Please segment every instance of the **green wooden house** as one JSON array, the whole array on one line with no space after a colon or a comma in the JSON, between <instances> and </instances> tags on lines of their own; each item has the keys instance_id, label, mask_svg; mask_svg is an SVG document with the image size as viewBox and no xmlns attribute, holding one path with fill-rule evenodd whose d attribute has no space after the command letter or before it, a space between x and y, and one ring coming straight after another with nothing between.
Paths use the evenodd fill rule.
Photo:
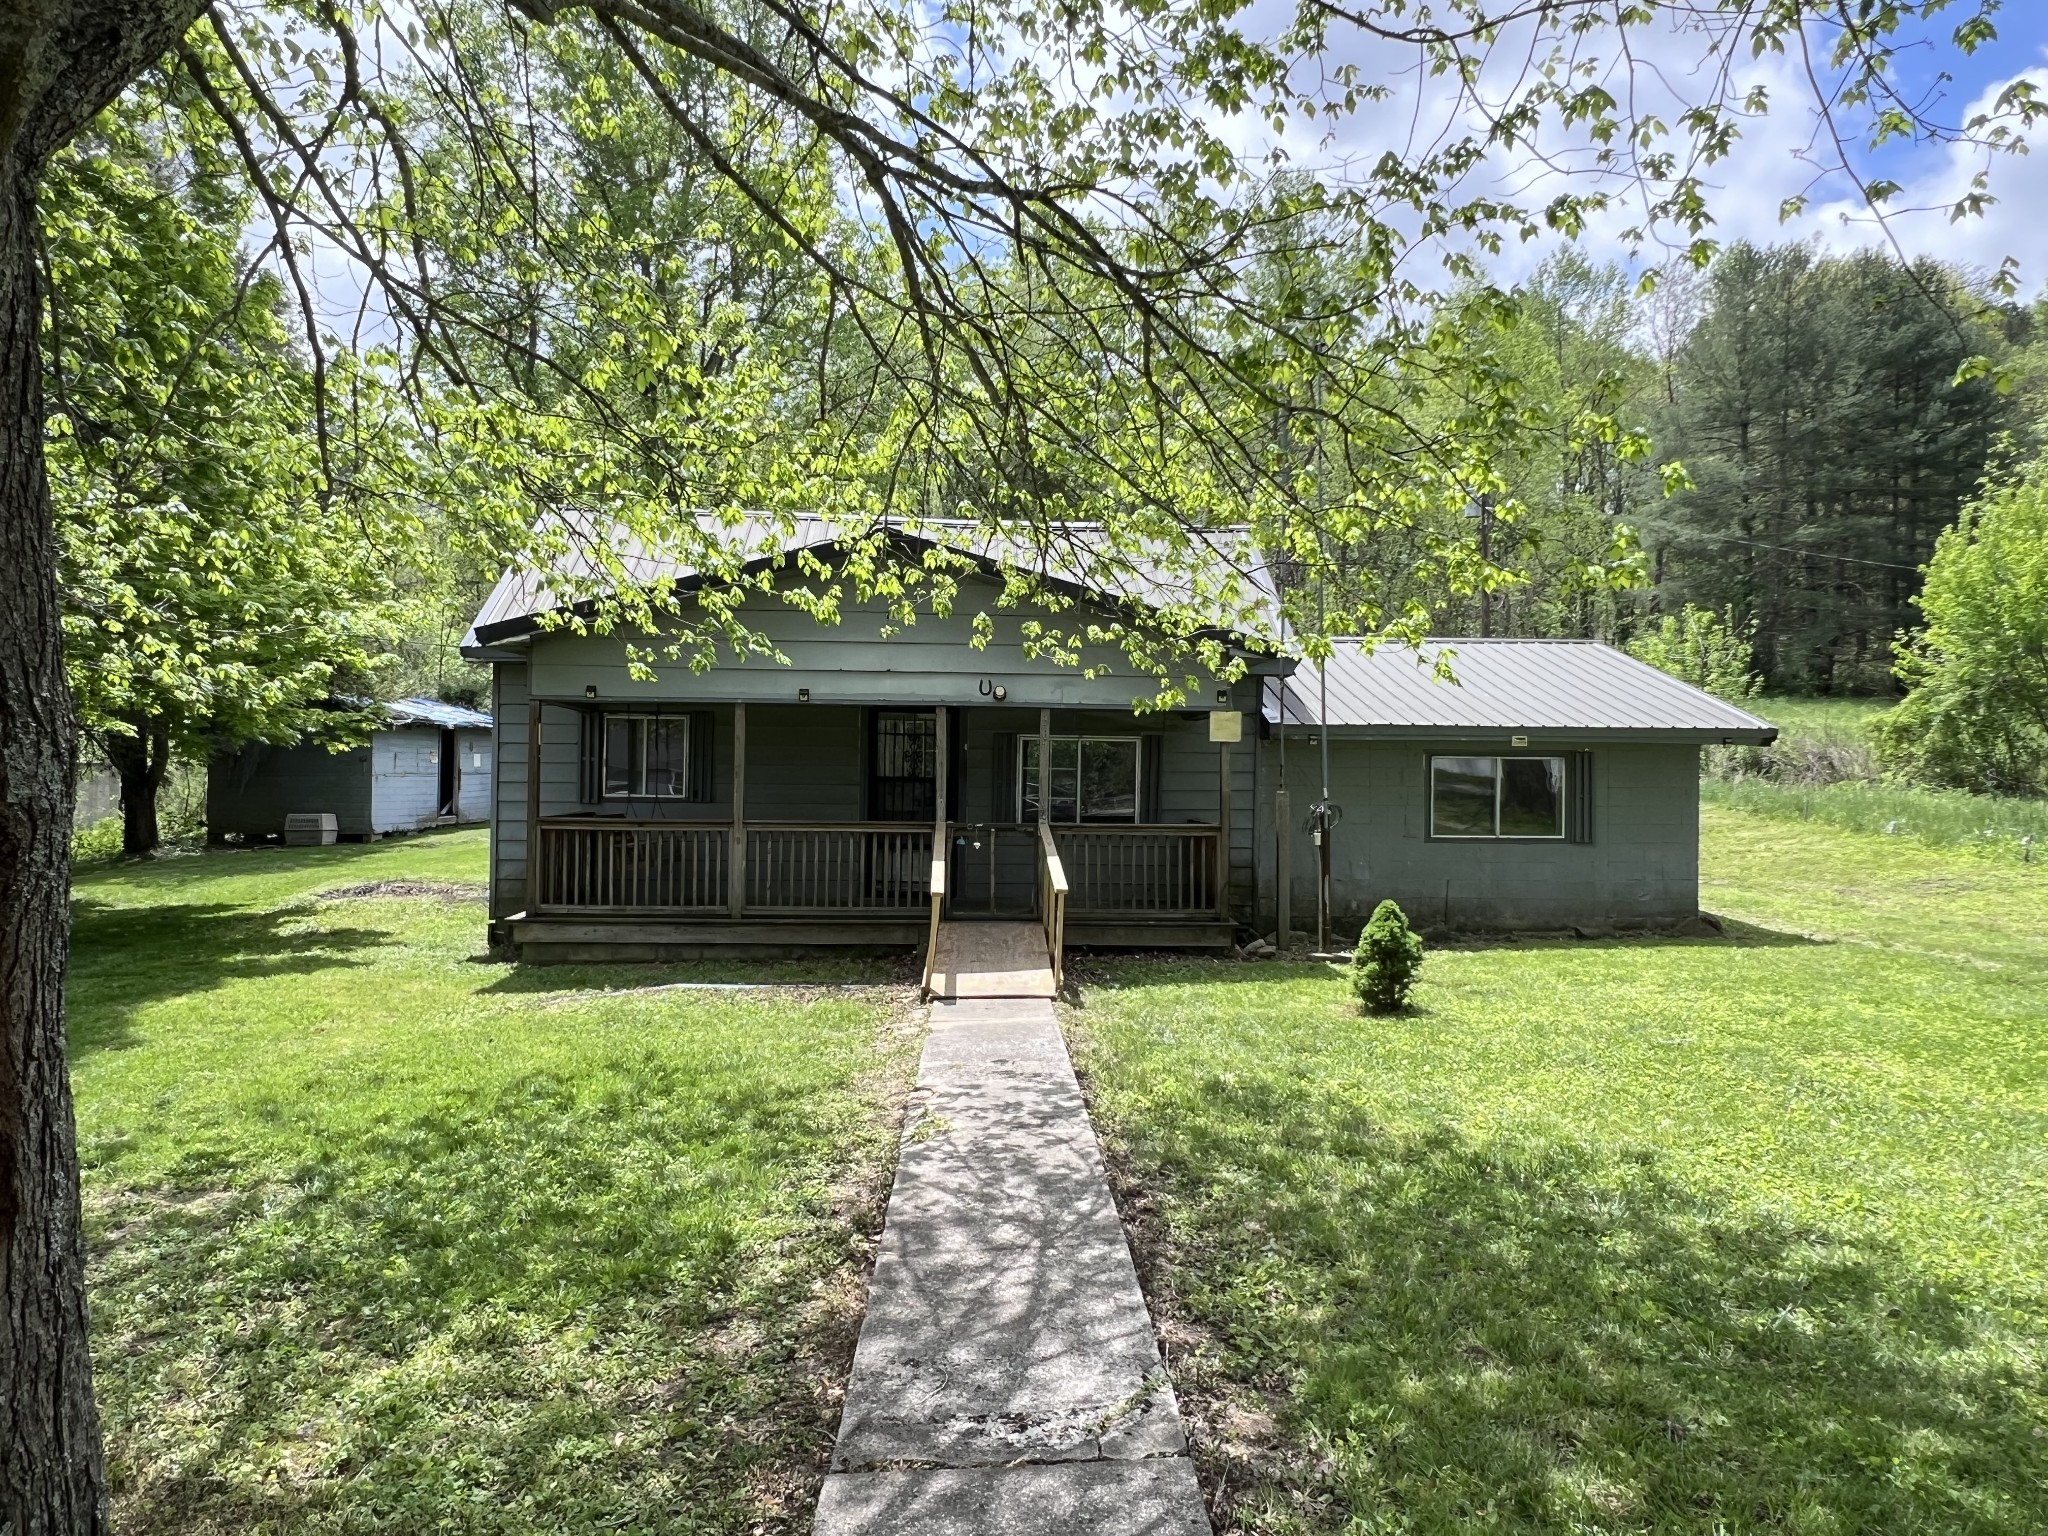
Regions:
<instances>
[{"instance_id":1,"label":"green wooden house","mask_svg":"<svg viewBox=\"0 0 2048 1536\"><path fill-rule=\"evenodd\" d=\"M1144 712L1154 687L1114 649L1086 650L1068 665L1028 653L1025 626L1040 615L1000 604L1005 560L966 547L973 567L951 615L896 628L881 607L849 606L828 626L768 595L749 597L748 624L772 639L787 663L731 655L703 672L674 664L634 677L626 638L559 627L549 572L510 571L478 613L464 652L494 667L495 768L490 909L495 931L530 959L649 959L846 944L934 949L940 924L1000 921L1041 925L1055 965L1067 947L1221 948L1275 928L1286 889L1297 929L1314 913L1316 852L1305 824L1324 729L1304 701L1331 693L1252 635L1217 634L1245 671L1236 681L1205 674L1183 709ZM1379 893L1437 896L1426 916L1476 923L1663 922L1697 911L1695 762L1701 741L1770 739L1771 727L1602 646L1556 646L1545 710L1507 730L1490 713L1431 735L1378 736L1330 710L1333 783L1353 797L1332 839L1336 901L1351 927ZM1075 578L1048 585L1109 621L1161 593L1142 576L1104 591ZM805 522L750 551L751 564L797 581L791 554L835 542L829 525ZM636 576L674 581L677 602L691 602L692 573L639 561ZM1599 670L1579 725L1568 725L1579 669ZM1541 776L1559 798L1558 831L1538 830ZM1453 667L1488 666L1500 647L1447 641L1461 652ZM1480 850L1477 805L1488 791L1502 810ZM994 621L984 644L972 644L977 611ZM947 534L894 535L915 546ZM1440 796L1438 820L1415 795Z\"/></svg>"}]
</instances>

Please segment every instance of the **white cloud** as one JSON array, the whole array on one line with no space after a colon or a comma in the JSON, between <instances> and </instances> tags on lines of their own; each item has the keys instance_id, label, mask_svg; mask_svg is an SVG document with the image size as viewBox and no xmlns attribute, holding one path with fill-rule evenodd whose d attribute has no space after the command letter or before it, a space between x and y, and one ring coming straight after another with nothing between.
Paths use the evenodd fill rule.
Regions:
<instances>
[{"instance_id":1,"label":"white cloud","mask_svg":"<svg viewBox=\"0 0 2048 1536\"><path fill-rule=\"evenodd\" d=\"M1903 184L1887 218L1889 238L1911 255L1928 254L1964 267L1995 271L2009 258L2015 261L2023 293L2038 289L2048 277L2048 228L2041 215L2048 202L2048 154L2002 153L1987 156L1982 149L1959 144L1945 147L1912 174L1893 176ZM1879 243L1887 238L1860 204L1845 198L1815 208L1808 221L1827 246L1853 248ZM2048 68L2035 67L1991 84L1970 105L1968 116L1992 112L2000 95L2018 80L2027 79L2048 94ZM1994 200L1982 214L1953 218L1952 209L1971 193L1978 174L1987 173L1989 194Z\"/></svg>"},{"instance_id":2,"label":"white cloud","mask_svg":"<svg viewBox=\"0 0 2048 1536\"><path fill-rule=\"evenodd\" d=\"M1910 255L1928 254L1969 267L1993 270L2009 255L2019 262L2022 283L2033 288L2048 279L2048 237L2039 211L2048 204L2048 155L1986 154L1979 145L1895 145L1860 159L1859 174L1896 179L1903 187L1882 230L1855 198L1820 122L1803 65L1795 58L1769 54L1730 68L1725 89L1710 77L1718 66L1698 35L1669 27L1631 33L1632 71L1610 68L1605 82L1638 117L1653 114L1671 125L1687 103L1713 90L1738 103L1757 85L1767 92L1772 111L1746 120L1729 157L1703 170L1713 224L1707 234L1722 243L1816 238L1831 249L1854 249L1894 240ZM1364 78L1390 86L1390 96L1334 123L1295 124L1277 138L1254 119L1211 120L1223 140L1248 158L1278 147L1297 165L1340 174L1343 163L1369 163L1387 150L1409 153L1442 137L1480 127L1479 116L1445 81L1419 72L1414 52L1358 34L1335 62L1355 64ZM1541 154L1492 160L1467 183L1468 192L1484 191L1535 207L1569 190L1588 191L1594 145L1549 129ZM1628 261L1634 253L1626 232L1642 224L1643 198L1623 177L1607 178L1614 205L1593 220L1578 243L1593 259ZM1530 62L1529 28L1509 28L1490 53L1480 83L1494 101L1511 91ZM1489 264L1503 278L1521 278L1565 242L1557 237L1515 245ZM1991 204L1984 215L1952 223L1948 213L1988 163ZM2048 67L2022 68L1986 87L1957 120L1990 110L2014 79L2030 75L2048 92ZM1805 213L1781 221L1787 199L1808 198ZM1640 259L1655 263L1663 254L1652 247Z\"/></svg>"}]
</instances>

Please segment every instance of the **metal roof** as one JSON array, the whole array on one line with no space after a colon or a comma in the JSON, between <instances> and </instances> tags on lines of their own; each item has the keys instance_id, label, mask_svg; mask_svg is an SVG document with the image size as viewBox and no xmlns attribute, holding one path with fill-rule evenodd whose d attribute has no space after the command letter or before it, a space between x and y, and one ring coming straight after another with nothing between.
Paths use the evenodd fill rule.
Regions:
<instances>
[{"instance_id":1,"label":"metal roof","mask_svg":"<svg viewBox=\"0 0 2048 1536\"><path fill-rule=\"evenodd\" d=\"M1186 580L1169 569L1169 562L1112 550L1097 524L1061 523L1008 536L969 519L929 519L888 529L892 536L913 546L949 548L987 569L1033 572L1065 587L1115 601L1156 607L1198 601ZM665 580L688 586L697 573L674 553L649 551L639 539L575 513L551 517L551 532L566 534L568 546L546 570L515 566L504 573L478 613L462 646L469 651L533 631L538 616L570 605L603 568L594 546L607 545L632 582L648 586ZM703 513L697 519L700 532L718 540L745 565L756 567L870 532L817 516L725 518ZM1228 528L1195 535L1205 541L1198 564L1209 573L1237 571L1249 591L1249 605L1261 620L1270 620L1277 602L1271 577L1243 528Z\"/></svg>"},{"instance_id":2,"label":"metal roof","mask_svg":"<svg viewBox=\"0 0 2048 1536\"><path fill-rule=\"evenodd\" d=\"M389 722L394 725L426 724L444 728L491 728L494 719L490 714L465 707L425 698L407 698L389 702L384 706Z\"/></svg>"},{"instance_id":3,"label":"metal roof","mask_svg":"<svg viewBox=\"0 0 2048 1536\"><path fill-rule=\"evenodd\" d=\"M1603 643L1589 640L1428 638L1419 650L1388 644L1368 654L1345 641L1327 663L1328 725L1333 735L1445 735L1473 731L1645 734L1692 739L1768 742L1778 733L1768 722ZM1304 663L1291 679L1268 679L1262 700L1266 719L1295 725L1318 726L1318 681L1313 663Z\"/></svg>"}]
</instances>

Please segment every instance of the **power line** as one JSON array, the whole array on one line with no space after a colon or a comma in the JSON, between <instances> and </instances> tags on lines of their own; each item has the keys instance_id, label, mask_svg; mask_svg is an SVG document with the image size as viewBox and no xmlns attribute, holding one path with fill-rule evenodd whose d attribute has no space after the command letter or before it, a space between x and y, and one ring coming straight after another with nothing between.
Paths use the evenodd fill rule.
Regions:
<instances>
[{"instance_id":1,"label":"power line","mask_svg":"<svg viewBox=\"0 0 2048 1536\"><path fill-rule=\"evenodd\" d=\"M1731 535L1687 531L1677 535L1678 540L1694 540L1740 544L1756 548L1853 564L1918 573L1922 567L1845 556L1794 546L1783 546L1746 539Z\"/></svg>"}]
</instances>

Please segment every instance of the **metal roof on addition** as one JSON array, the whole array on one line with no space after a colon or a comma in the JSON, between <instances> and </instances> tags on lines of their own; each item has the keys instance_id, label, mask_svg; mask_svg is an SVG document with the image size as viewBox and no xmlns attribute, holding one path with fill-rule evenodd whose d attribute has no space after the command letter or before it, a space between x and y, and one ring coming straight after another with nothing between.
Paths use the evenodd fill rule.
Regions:
<instances>
[{"instance_id":1,"label":"metal roof on addition","mask_svg":"<svg viewBox=\"0 0 2048 1536\"><path fill-rule=\"evenodd\" d=\"M1767 721L1598 641L1431 637L1417 650L1389 643L1367 655L1345 641L1327 663L1328 724L1332 733L1441 735L1465 731L1640 733L1766 743L1778 733ZM1305 662L1290 680L1268 679L1262 700L1267 721L1314 728L1320 725L1315 664ZM1451 672L1451 681L1435 676L1440 657Z\"/></svg>"}]
</instances>

